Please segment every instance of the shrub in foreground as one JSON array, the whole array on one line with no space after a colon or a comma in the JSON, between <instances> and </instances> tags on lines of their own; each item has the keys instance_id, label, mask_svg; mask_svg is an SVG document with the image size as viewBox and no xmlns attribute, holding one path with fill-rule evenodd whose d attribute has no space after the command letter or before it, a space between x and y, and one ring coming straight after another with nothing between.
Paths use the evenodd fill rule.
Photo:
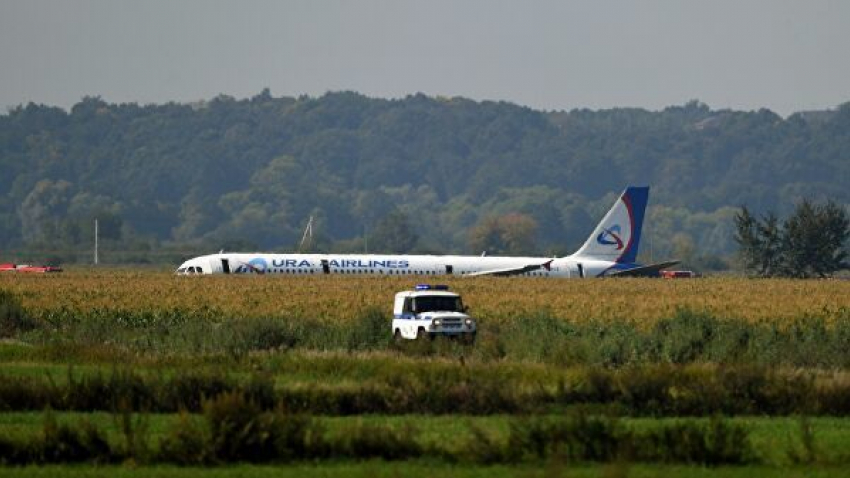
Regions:
<instances>
[{"instance_id":1,"label":"shrub in foreground","mask_svg":"<svg viewBox=\"0 0 850 478\"><path fill-rule=\"evenodd\" d=\"M576 462L601 462L624 461L695 463L710 465L747 463L754 461L749 442L747 428L716 418L709 422L690 420L656 426L646 430L632 431L615 419L595 416L519 417L512 421L507 439L494 437L473 426L470 442L458 447L441 444L423 446L415 429L408 427L401 428L357 422L328 433L309 416L287 413L282 410L264 411L238 393L228 393L205 403L202 416L182 415L161 441L156 453L134 456L107 441L104 432L84 421L74 425L58 424L48 412L42 433L29 439L0 437L0 465L17 465L51 463L109 463L133 458L138 461L196 466L245 462L254 463L278 463L322 459L358 460L381 459L390 461L425 457L453 462L461 461L485 463L542 462L553 458Z\"/></svg>"},{"instance_id":2,"label":"shrub in foreground","mask_svg":"<svg viewBox=\"0 0 850 478\"><path fill-rule=\"evenodd\" d=\"M107 441L105 433L87 421L81 421L75 426L57 423L55 419L51 413L46 413L41 434L29 440L4 437L0 437L0 465L14 465L87 462L92 463L107 463L117 461L120 457Z\"/></svg>"},{"instance_id":3,"label":"shrub in foreground","mask_svg":"<svg viewBox=\"0 0 850 478\"><path fill-rule=\"evenodd\" d=\"M282 383L276 386L272 376L260 374L244 378L217 372L144 375L124 370L105 373L76 374L70 370L66 382L57 383L49 378L0 375L0 410L18 411L50 408L55 410L156 412L201 411L205 402L227 394L239 393L260 410L269 411L281 407L290 412L327 415L388 414L455 414L478 415L529 413L538 414L579 406L605 406L635 416L695 416L761 414L776 416L796 414L850 416L850 383L841 376L752 366L689 366L663 365L617 369L578 367L550 379L532 380L506 373L497 366L469 367L443 364L420 368L415 375L402 368L363 383L327 386Z\"/></svg>"},{"instance_id":4,"label":"shrub in foreground","mask_svg":"<svg viewBox=\"0 0 850 478\"><path fill-rule=\"evenodd\" d=\"M720 418L714 418L710 422L686 420L638 431L628 429L617 419L601 416L586 416L577 414L558 418L542 417L523 417L512 420L507 442L501 442L476 429L472 429L472 438L465 448L472 452L468 455L473 461L485 463L507 462L542 461L554 458L571 462L601 462L624 461L694 463L706 465L739 464L753 461L754 457L749 439L749 431L744 425L734 424Z\"/></svg>"},{"instance_id":5,"label":"shrub in foreground","mask_svg":"<svg viewBox=\"0 0 850 478\"><path fill-rule=\"evenodd\" d=\"M512 461L516 461L529 458L544 459L555 456L571 461L610 461L618 457L630 442L630 437L616 420L600 417L588 417L580 415L554 420L539 418L529 418L514 420L511 424L506 457Z\"/></svg>"},{"instance_id":6,"label":"shrub in foreground","mask_svg":"<svg viewBox=\"0 0 850 478\"><path fill-rule=\"evenodd\" d=\"M20 332L24 332L36 328L37 322L28 315L22 306L20 298L12 292L0 288L0 338L5 337L11 337Z\"/></svg>"},{"instance_id":7,"label":"shrub in foreground","mask_svg":"<svg viewBox=\"0 0 850 478\"><path fill-rule=\"evenodd\" d=\"M751 461L753 456L748 431L743 425L737 425L716 417L707 423L697 422L692 420L671 424L655 429L633 434L630 454L635 460L655 462L696 463L707 465L742 464Z\"/></svg>"}]
</instances>

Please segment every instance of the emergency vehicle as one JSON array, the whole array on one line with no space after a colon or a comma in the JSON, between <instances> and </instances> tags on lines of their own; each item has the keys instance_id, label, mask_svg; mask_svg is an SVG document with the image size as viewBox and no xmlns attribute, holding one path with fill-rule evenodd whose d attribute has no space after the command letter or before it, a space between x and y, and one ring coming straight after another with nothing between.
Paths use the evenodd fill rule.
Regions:
<instances>
[{"instance_id":1,"label":"emergency vehicle","mask_svg":"<svg viewBox=\"0 0 850 478\"><path fill-rule=\"evenodd\" d=\"M447 285L438 285L418 284L414 290L398 292L395 296L392 326L393 339L397 343L404 339L415 340L431 339L440 336L458 339L468 344L474 343L477 332L477 325L475 320L467 314L467 308L463 303L460 295L450 291Z\"/></svg>"}]
</instances>

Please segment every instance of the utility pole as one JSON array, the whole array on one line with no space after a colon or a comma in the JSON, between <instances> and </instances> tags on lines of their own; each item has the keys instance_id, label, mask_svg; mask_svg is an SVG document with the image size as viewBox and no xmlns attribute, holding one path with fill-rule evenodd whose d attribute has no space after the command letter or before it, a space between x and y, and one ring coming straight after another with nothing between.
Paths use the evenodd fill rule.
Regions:
<instances>
[{"instance_id":1,"label":"utility pole","mask_svg":"<svg viewBox=\"0 0 850 478\"><path fill-rule=\"evenodd\" d=\"M313 216L311 215L306 226L300 243L298 249L299 254L302 250L305 242L309 239L309 245L312 241L312 234Z\"/></svg>"},{"instance_id":2,"label":"utility pole","mask_svg":"<svg viewBox=\"0 0 850 478\"><path fill-rule=\"evenodd\" d=\"M94 265L98 265L99 260L98 255L98 220L99 219L95 218L94 223Z\"/></svg>"}]
</instances>

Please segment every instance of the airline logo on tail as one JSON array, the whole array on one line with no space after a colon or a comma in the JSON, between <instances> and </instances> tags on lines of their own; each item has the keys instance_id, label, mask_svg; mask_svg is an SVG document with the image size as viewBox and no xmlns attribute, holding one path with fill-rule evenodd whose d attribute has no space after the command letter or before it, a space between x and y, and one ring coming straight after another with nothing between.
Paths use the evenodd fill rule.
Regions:
<instances>
[{"instance_id":1,"label":"airline logo on tail","mask_svg":"<svg viewBox=\"0 0 850 478\"><path fill-rule=\"evenodd\" d=\"M623 241L620 236L621 232L621 227L617 224L609 228L603 228L603 231L598 235L596 240L599 244L606 245L616 245L616 249L619 250L623 249L624 245Z\"/></svg>"},{"instance_id":2,"label":"airline logo on tail","mask_svg":"<svg viewBox=\"0 0 850 478\"><path fill-rule=\"evenodd\" d=\"M583 258L622 263L633 263L636 259L646 205L648 197L648 187L629 187L614 204L594 231L575 255Z\"/></svg>"}]
</instances>

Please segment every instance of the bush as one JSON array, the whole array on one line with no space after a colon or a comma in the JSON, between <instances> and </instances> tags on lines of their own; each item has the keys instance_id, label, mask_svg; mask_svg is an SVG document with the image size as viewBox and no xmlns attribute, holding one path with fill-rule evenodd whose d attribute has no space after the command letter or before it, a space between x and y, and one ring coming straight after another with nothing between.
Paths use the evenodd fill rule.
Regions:
<instances>
[{"instance_id":1,"label":"bush","mask_svg":"<svg viewBox=\"0 0 850 478\"><path fill-rule=\"evenodd\" d=\"M678 364L691 363L697 361L704 360L719 324L716 319L706 314L695 313L689 310L679 309L672 318L659 321L651 333L651 339L657 343L657 351L658 357L661 361Z\"/></svg>"},{"instance_id":2,"label":"bush","mask_svg":"<svg viewBox=\"0 0 850 478\"><path fill-rule=\"evenodd\" d=\"M286 350L296 347L302 339L292 323L287 323L280 320L265 318L242 319L225 328L222 332L226 334L225 347L231 356L240 356L252 351L279 350Z\"/></svg>"},{"instance_id":3,"label":"bush","mask_svg":"<svg viewBox=\"0 0 850 478\"><path fill-rule=\"evenodd\" d=\"M9 291L0 289L0 337L12 337L21 332L25 332L37 328L37 322L28 315L25 311L18 296Z\"/></svg>"},{"instance_id":4,"label":"bush","mask_svg":"<svg viewBox=\"0 0 850 478\"><path fill-rule=\"evenodd\" d=\"M510 461L542 460L556 458L570 462L583 461L608 462L622 460L632 460L654 462L697 463L707 465L732 464L742 464L753 460L748 429L716 417L707 423L692 420L663 425L644 431L634 432L626 429L615 419L597 416L577 415L555 419L535 418L521 418L511 422L509 438L504 457ZM479 456L498 456L499 445L491 442L492 449L489 455L479 451Z\"/></svg>"},{"instance_id":5,"label":"bush","mask_svg":"<svg viewBox=\"0 0 850 478\"><path fill-rule=\"evenodd\" d=\"M637 460L657 462L699 463L705 465L742 464L752 460L753 456L749 438L749 430L742 425L736 425L716 417L706 424L693 421L688 421L671 424L655 429L636 434L632 452Z\"/></svg>"},{"instance_id":6,"label":"bush","mask_svg":"<svg viewBox=\"0 0 850 478\"><path fill-rule=\"evenodd\" d=\"M225 394L238 393L264 412L281 407L290 412L330 415L379 414L460 414L483 415L506 413L545 413L555 409L582 406L597 410L610 409L636 416L709 416L715 414L753 414L780 415L798 414L850 416L850 383L843 376L758 366L684 366L672 364L611 369L600 367L574 367L565 373L555 372L537 380L515 374L523 369L505 365L460 365L432 362L413 375L404 366L379 369L366 383L307 387L296 384L282 384L276 388L272 376L255 374L241 380L219 372L179 373L169 376L143 375L119 369L108 375L101 372L79 374L69 370L66 382L55 383L49 377L9 376L0 373L0 411L41 410L47 407L57 410L127 412L154 412L201 411L205 402Z\"/></svg>"},{"instance_id":7,"label":"bush","mask_svg":"<svg viewBox=\"0 0 850 478\"><path fill-rule=\"evenodd\" d=\"M211 460L208 448L209 439L208 433L184 412L180 416L179 421L175 424L161 441L158 459L162 461L185 466L191 466L205 464Z\"/></svg>"},{"instance_id":8,"label":"bush","mask_svg":"<svg viewBox=\"0 0 850 478\"><path fill-rule=\"evenodd\" d=\"M276 424L273 415L262 413L260 407L249 401L241 393L226 393L206 402L204 408L204 415L209 427L210 453L215 460L225 462L247 461L254 462L269 461L275 458Z\"/></svg>"},{"instance_id":9,"label":"bush","mask_svg":"<svg viewBox=\"0 0 850 478\"><path fill-rule=\"evenodd\" d=\"M112 449L103 432L87 421L81 421L75 426L57 423L52 413L48 411L45 415L43 424L42 433L28 440L0 437L0 465L18 465L56 463L87 462L98 464L114 462L121 458L118 453Z\"/></svg>"},{"instance_id":10,"label":"bush","mask_svg":"<svg viewBox=\"0 0 850 478\"><path fill-rule=\"evenodd\" d=\"M468 460L476 463L489 464L501 463L507 461L509 456L506 444L472 423L468 425L471 435L468 441L462 448L463 452L456 454L455 458L463 461Z\"/></svg>"},{"instance_id":11,"label":"bush","mask_svg":"<svg viewBox=\"0 0 850 478\"><path fill-rule=\"evenodd\" d=\"M64 394L60 392L56 395L62 398L61 402L52 404L52 406L70 410L89 411L104 410L116 412L120 409L126 409L136 411L144 411L154 406L156 400L155 391L141 376L125 370L115 370L108 377L99 371L94 374L78 375L69 367L67 375L67 390Z\"/></svg>"},{"instance_id":12,"label":"bush","mask_svg":"<svg viewBox=\"0 0 850 478\"><path fill-rule=\"evenodd\" d=\"M42 463L86 462L101 463L112 461L113 454L109 444L101 431L86 421L80 422L77 429L69 425L63 424L57 424L49 413L45 420L43 441L35 446L39 456L35 461Z\"/></svg>"},{"instance_id":13,"label":"bush","mask_svg":"<svg viewBox=\"0 0 850 478\"><path fill-rule=\"evenodd\" d=\"M0 465L4 466L15 465L23 465L32 462L31 451L27 445L20 440L16 440L7 436L0 436Z\"/></svg>"},{"instance_id":14,"label":"bush","mask_svg":"<svg viewBox=\"0 0 850 478\"><path fill-rule=\"evenodd\" d=\"M359 313L349 332L347 346L348 350L367 350L382 349L386 348L390 341L390 320L380 308L374 307L368 307Z\"/></svg>"},{"instance_id":15,"label":"bush","mask_svg":"<svg viewBox=\"0 0 850 478\"><path fill-rule=\"evenodd\" d=\"M167 380L164 384L159 384L158 397L158 408L164 411L171 411L184 410L194 412L200 411L205 400L214 398L225 393L234 391L238 386L233 380L221 374L211 373L195 373L191 372L176 375Z\"/></svg>"},{"instance_id":16,"label":"bush","mask_svg":"<svg viewBox=\"0 0 850 478\"><path fill-rule=\"evenodd\" d=\"M551 420L536 418L528 418L518 419L511 422L507 451L508 458L512 461L527 459L546 459L552 457L564 458L568 461L610 461L617 457L628 438L626 434L615 420L603 417L588 417L581 414L570 417Z\"/></svg>"},{"instance_id":17,"label":"bush","mask_svg":"<svg viewBox=\"0 0 850 478\"><path fill-rule=\"evenodd\" d=\"M209 454L215 461L224 462L244 461L255 462L284 461L308 457L323 450L321 440L316 440L316 432L312 419L302 415L287 414L280 410L272 412L263 412L259 405L253 402L242 393L224 393L212 400L206 402L204 408L204 417L209 428Z\"/></svg>"},{"instance_id":18,"label":"bush","mask_svg":"<svg viewBox=\"0 0 850 478\"><path fill-rule=\"evenodd\" d=\"M42 410L47 407L58 401L57 396L57 389L44 381L29 377L13 376L7 376L0 373L0 411L37 410Z\"/></svg>"},{"instance_id":19,"label":"bush","mask_svg":"<svg viewBox=\"0 0 850 478\"><path fill-rule=\"evenodd\" d=\"M343 458L364 459L381 458L387 460L401 460L418 457L423 454L423 450L416 440L417 433L415 429L408 427L398 430L385 426L359 423L342 429L338 437L328 443L330 456Z\"/></svg>"},{"instance_id":20,"label":"bush","mask_svg":"<svg viewBox=\"0 0 850 478\"><path fill-rule=\"evenodd\" d=\"M226 393L205 403L203 416L206 429L202 430L184 414L180 422L164 439L161 446L160 460L182 464L249 462L285 462L315 458L340 458L363 459L379 458L395 460L422 456L422 449L416 440L416 431L409 428L398 430L389 427L359 423L341 430L331 439L326 438L323 431L309 416L287 413L280 409L267 413L240 393Z\"/></svg>"},{"instance_id":21,"label":"bush","mask_svg":"<svg viewBox=\"0 0 850 478\"><path fill-rule=\"evenodd\" d=\"M518 417L511 422L507 441L495 438L477 427L470 426L471 438L463 446L452 448L436 445L428 449L419 444L417 430L357 422L328 436L309 416L287 414L279 409L272 412L263 411L238 393L228 393L205 403L203 417L192 418L185 413L160 442L159 453L151 457L153 461L186 465L221 464L239 462L286 462L324 458L364 460L378 458L385 460L402 460L427 456L448 461L469 461L480 463L539 462L549 460L609 462L627 460L714 465L748 463L754 461L747 428L717 417L709 421L691 420L654 424L649 429L634 431L628 429L615 419L577 414L561 417ZM17 464L82 462L105 463L129 457L112 449L101 431L83 421L75 427L60 425L48 413L42 435L28 441L0 437L0 465ZM803 437L804 452L791 455L810 462L818 458L809 429L809 438Z\"/></svg>"}]
</instances>

